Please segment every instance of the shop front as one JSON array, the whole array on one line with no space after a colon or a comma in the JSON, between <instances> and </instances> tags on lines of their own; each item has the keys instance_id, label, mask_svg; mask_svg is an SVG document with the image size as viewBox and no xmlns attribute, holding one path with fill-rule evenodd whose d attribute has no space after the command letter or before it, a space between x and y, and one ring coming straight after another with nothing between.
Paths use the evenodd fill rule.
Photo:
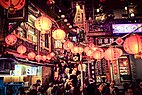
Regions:
<instances>
[{"instance_id":1,"label":"shop front","mask_svg":"<svg viewBox=\"0 0 142 95\"><path fill-rule=\"evenodd\" d=\"M95 46L104 46L102 47L105 52L109 46L106 45L109 44L113 42L113 45L112 43L111 47L116 47L122 49L123 51L122 55L116 60L108 60L105 58L100 59L102 60L96 60L90 63L89 66L90 71L90 75L92 79L96 80L96 84L97 82L98 84L102 82L110 82L111 80L115 80L116 84L116 85L121 86L125 83L129 83L136 80L136 64L139 64L135 62L136 58L134 58L134 55L126 53L123 49L122 44L123 41L118 43L116 42L114 43L118 38L119 37L99 37L93 38L95 37L89 37L96 40L93 40L96 42L93 42L97 45ZM106 55L110 55L110 56L112 55L108 54Z\"/></svg>"}]
</instances>

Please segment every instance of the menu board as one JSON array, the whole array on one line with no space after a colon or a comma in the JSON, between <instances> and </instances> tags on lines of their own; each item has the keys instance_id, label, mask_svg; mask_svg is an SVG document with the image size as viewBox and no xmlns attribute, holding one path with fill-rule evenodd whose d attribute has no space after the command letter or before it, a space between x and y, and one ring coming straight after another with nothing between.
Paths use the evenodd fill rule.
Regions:
<instances>
[{"instance_id":1,"label":"menu board","mask_svg":"<svg viewBox=\"0 0 142 95\"><path fill-rule=\"evenodd\" d=\"M132 78L131 77L130 65L128 56L123 56L118 59L119 66L120 80L121 82L126 81L131 81Z\"/></svg>"}]
</instances>

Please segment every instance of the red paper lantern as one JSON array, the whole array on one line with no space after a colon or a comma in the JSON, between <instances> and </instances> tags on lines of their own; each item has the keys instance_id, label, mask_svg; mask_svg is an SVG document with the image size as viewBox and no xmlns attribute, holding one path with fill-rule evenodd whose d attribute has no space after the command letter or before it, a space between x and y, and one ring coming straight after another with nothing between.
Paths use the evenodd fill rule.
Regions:
<instances>
[{"instance_id":1,"label":"red paper lantern","mask_svg":"<svg viewBox=\"0 0 142 95\"><path fill-rule=\"evenodd\" d=\"M56 2L53 0L47 0L47 2L46 2L48 6L50 6L54 4Z\"/></svg>"},{"instance_id":2,"label":"red paper lantern","mask_svg":"<svg viewBox=\"0 0 142 95\"><path fill-rule=\"evenodd\" d=\"M42 57L41 55L41 60L43 61L47 61L45 60L47 59L45 55L43 55Z\"/></svg>"},{"instance_id":3,"label":"red paper lantern","mask_svg":"<svg viewBox=\"0 0 142 95\"><path fill-rule=\"evenodd\" d=\"M51 58L51 56L49 54L46 56L47 60L50 60Z\"/></svg>"},{"instance_id":4,"label":"red paper lantern","mask_svg":"<svg viewBox=\"0 0 142 95\"><path fill-rule=\"evenodd\" d=\"M36 59L39 63L42 58L42 56L40 55L36 55L35 59Z\"/></svg>"},{"instance_id":5,"label":"red paper lantern","mask_svg":"<svg viewBox=\"0 0 142 95\"><path fill-rule=\"evenodd\" d=\"M75 54L79 52L79 50L77 46L74 46L71 50L72 53L76 53Z\"/></svg>"},{"instance_id":6,"label":"red paper lantern","mask_svg":"<svg viewBox=\"0 0 142 95\"><path fill-rule=\"evenodd\" d=\"M103 57L107 60L116 60L121 56L120 53L119 49L113 48L111 47L107 49L104 54L105 57Z\"/></svg>"},{"instance_id":7,"label":"red paper lantern","mask_svg":"<svg viewBox=\"0 0 142 95\"><path fill-rule=\"evenodd\" d=\"M28 59L33 60L34 60L34 59L36 55L34 52L30 52L29 54L28 52Z\"/></svg>"},{"instance_id":8,"label":"red paper lantern","mask_svg":"<svg viewBox=\"0 0 142 95\"><path fill-rule=\"evenodd\" d=\"M89 49L86 53L86 55L91 57L92 55L93 57L93 52L95 52L91 49Z\"/></svg>"},{"instance_id":9,"label":"red paper lantern","mask_svg":"<svg viewBox=\"0 0 142 95\"><path fill-rule=\"evenodd\" d=\"M97 48L93 43L90 43L88 46L93 50L95 51Z\"/></svg>"},{"instance_id":10,"label":"red paper lantern","mask_svg":"<svg viewBox=\"0 0 142 95\"><path fill-rule=\"evenodd\" d=\"M82 53L83 52L83 48L80 46L74 46L71 50L71 52L76 54L77 53Z\"/></svg>"},{"instance_id":11,"label":"red paper lantern","mask_svg":"<svg viewBox=\"0 0 142 95\"><path fill-rule=\"evenodd\" d=\"M120 53L117 55L121 56L123 53L123 51L119 48L114 48Z\"/></svg>"},{"instance_id":12,"label":"red paper lantern","mask_svg":"<svg viewBox=\"0 0 142 95\"><path fill-rule=\"evenodd\" d=\"M101 2L105 2L107 0L98 0Z\"/></svg>"},{"instance_id":13,"label":"red paper lantern","mask_svg":"<svg viewBox=\"0 0 142 95\"><path fill-rule=\"evenodd\" d=\"M73 44L71 41L66 41L63 45L64 49L68 50L72 49L74 45Z\"/></svg>"},{"instance_id":14,"label":"red paper lantern","mask_svg":"<svg viewBox=\"0 0 142 95\"><path fill-rule=\"evenodd\" d=\"M9 34L11 35L6 36L5 41L7 44L13 46L17 41L17 37L13 34Z\"/></svg>"},{"instance_id":15,"label":"red paper lantern","mask_svg":"<svg viewBox=\"0 0 142 95\"><path fill-rule=\"evenodd\" d=\"M104 56L104 54L103 49L99 48L97 48L96 51L93 52L93 58L97 59L98 60L102 59Z\"/></svg>"},{"instance_id":16,"label":"red paper lantern","mask_svg":"<svg viewBox=\"0 0 142 95\"><path fill-rule=\"evenodd\" d=\"M140 36L136 34L134 35L129 36L131 37L126 38L124 42L123 47L126 52L130 54L137 54L142 51L142 36Z\"/></svg>"},{"instance_id":17,"label":"red paper lantern","mask_svg":"<svg viewBox=\"0 0 142 95\"><path fill-rule=\"evenodd\" d=\"M66 37L66 33L61 29L57 29L53 32L52 37L56 40L62 40Z\"/></svg>"},{"instance_id":18,"label":"red paper lantern","mask_svg":"<svg viewBox=\"0 0 142 95\"><path fill-rule=\"evenodd\" d=\"M25 4L26 0L0 0L0 5L3 5L1 6L7 9L12 6L14 6L14 9L19 10L23 8Z\"/></svg>"},{"instance_id":19,"label":"red paper lantern","mask_svg":"<svg viewBox=\"0 0 142 95\"><path fill-rule=\"evenodd\" d=\"M18 45L17 51L18 53L23 54L26 52L26 47L22 45L20 45L19 47Z\"/></svg>"},{"instance_id":20,"label":"red paper lantern","mask_svg":"<svg viewBox=\"0 0 142 95\"><path fill-rule=\"evenodd\" d=\"M53 53L52 51L50 54L50 57L54 57L55 55L54 51Z\"/></svg>"},{"instance_id":21,"label":"red paper lantern","mask_svg":"<svg viewBox=\"0 0 142 95\"><path fill-rule=\"evenodd\" d=\"M45 34L47 30L50 30L52 26L52 22L49 18L45 16L40 16L42 17L37 18L36 22L35 20L35 24L36 30L37 28L40 32L41 30L41 34Z\"/></svg>"},{"instance_id":22,"label":"red paper lantern","mask_svg":"<svg viewBox=\"0 0 142 95\"><path fill-rule=\"evenodd\" d=\"M92 43L88 43L90 44L88 45L91 49L92 48L96 46Z\"/></svg>"},{"instance_id":23,"label":"red paper lantern","mask_svg":"<svg viewBox=\"0 0 142 95\"><path fill-rule=\"evenodd\" d=\"M90 48L89 47L85 47L84 50L85 54Z\"/></svg>"},{"instance_id":24,"label":"red paper lantern","mask_svg":"<svg viewBox=\"0 0 142 95\"><path fill-rule=\"evenodd\" d=\"M83 47L79 46L78 48L78 52L80 55L83 51Z\"/></svg>"}]
</instances>

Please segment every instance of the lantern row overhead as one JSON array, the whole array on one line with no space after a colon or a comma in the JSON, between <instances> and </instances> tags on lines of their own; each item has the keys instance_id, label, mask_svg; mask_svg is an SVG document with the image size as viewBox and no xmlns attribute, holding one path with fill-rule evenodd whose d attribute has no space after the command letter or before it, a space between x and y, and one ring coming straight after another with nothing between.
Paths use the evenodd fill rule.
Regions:
<instances>
[{"instance_id":1,"label":"lantern row overhead","mask_svg":"<svg viewBox=\"0 0 142 95\"><path fill-rule=\"evenodd\" d=\"M78 46L74 45L71 41L67 40L69 41L64 42L63 47L65 50L70 51L73 53L81 53L83 52L88 56L95 59L99 60L103 58L105 58L107 60L117 60L123 53L123 52L120 48L112 47L111 46L107 49L105 51L101 48L98 45L98 47L96 46L92 43L91 43L85 47ZM142 36L141 36L137 34L133 34L126 38L123 44L124 51L125 51L129 54L141 54L142 50Z\"/></svg>"},{"instance_id":2,"label":"lantern row overhead","mask_svg":"<svg viewBox=\"0 0 142 95\"><path fill-rule=\"evenodd\" d=\"M104 50L100 48L96 47L92 44L90 44L86 47L84 48L81 46L77 46L72 44L72 42L68 41L66 42L65 42L63 47L65 48L63 49L69 50L73 53L80 53L85 52L87 56L93 57L98 60L99 60L104 57L105 58L108 60L115 60L119 58L122 54L123 53L121 49L117 48L111 48L113 47L108 48L104 53ZM52 27L52 22L56 23L58 27L52 32L52 37L56 40L64 40L66 36L66 34L64 30L60 29L60 28L56 22L56 20L55 22L52 18L45 16L41 16L37 18L35 22L35 28L40 31L41 34L44 34L49 32L49 31ZM142 50L141 43L142 45L142 37L138 35L131 35L130 37L126 38L125 42L123 43L123 47L126 52L130 54L137 54L141 52ZM14 45L15 44L17 40L16 39L13 35L8 35L5 40L7 44L12 45ZM21 49L19 49L17 48L18 53L23 54L26 52L26 48L22 45L18 47ZM17 3L15 2L18 0L11 0L13 5ZM39 56L37 56L37 60L42 58ZM3 4L4 0L1 0L0 3ZM7 8L6 7L6 6L3 5L3 7ZM45 55L44 57L41 59L45 59ZM8 7L12 5L10 4L11 5L7 5ZM25 2L24 0L23 3ZM16 9L16 6L15 7ZM22 51L23 50L25 51Z\"/></svg>"},{"instance_id":3,"label":"lantern row overhead","mask_svg":"<svg viewBox=\"0 0 142 95\"><path fill-rule=\"evenodd\" d=\"M42 59L43 62L47 62L45 61L49 60L55 56L55 53L53 52L48 53L50 54L44 55L37 55L32 51L27 54L27 58L30 60L37 60L39 63ZM12 46L17 42L17 37L13 34L9 34L9 35L5 37L5 41L7 45ZM27 49L24 45L20 44L17 48L17 53L19 53L21 55L25 54L27 51Z\"/></svg>"},{"instance_id":4,"label":"lantern row overhead","mask_svg":"<svg viewBox=\"0 0 142 95\"><path fill-rule=\"evenodd\" d=\"M117 60L123 53L121 49L117 48L115 48L111 47L104 51L102 48L96 46L92 43L91 43L87 46L83 48L82 46L78 46L74 45L71 41L66 41L63 45L64 49L68 51L70 51L74 54L78 54L76 53L82 54L84 52L86 55L87 56L91 58L93 58L97 60L102 60L100 59L105 58L107 60Z\"/></svg>"},{"instance_id":5,"label":"lantern row overhead","mask_svg":"<svg viewBox=\"0 0 142 95\"><path fill-rule=\"evenodd\" d=\"M77 53L81 54L83 52L88 56L97 60L99 60L103 58L105 58L107 60L117 60L123 53L123 52L120 48L110 47L104 51L102 48L98 47L97 47L93 44L92 43L83 48L82 46L78 46L73 44L71 41L67 40L68 41L64 42L63 47L65 50L70 51L73 53ZM141 54L142 50L142 36L141 36L137 34L133 35L131 35L125 39L124 44L123 42L123 47L125 51L129 54ZM31 60L35 59L34 58L38 61L42 60L43 61L49 60L56 55L52 52L49 54L45 56L46 55L38 55L36 56L33 52L29 52L31 53L28 53L27 57ZM8 45L13 46L17 41L17 37L13 34L9 34L11 35L6 36L5 41L7 44ZM22 44L18 46L17 51L21 55L26 53L26 47Z\"/></svg>"}]
</instances>

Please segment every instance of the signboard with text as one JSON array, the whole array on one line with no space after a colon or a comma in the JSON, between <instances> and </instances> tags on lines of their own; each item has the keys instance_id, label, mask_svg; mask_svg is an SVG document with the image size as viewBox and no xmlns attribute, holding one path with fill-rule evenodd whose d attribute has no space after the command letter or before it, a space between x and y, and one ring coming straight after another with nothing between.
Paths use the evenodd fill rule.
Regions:
<instances>
[{"instance_id":1,"label":"signboard with text","mask_svg":"<svg viewBox=\"0 0 142 95\"><path fill-rule=\"evenodd\" d=\"M109 24L94 24L96 23L92 21L88 21L87 24L88 27L87 28L88 31L87 36L98 36L107 35L111 35L112 34L111 31L111 25Z\"/></svg>"},{"instance_id":2,"label":"signboard with text","mask_svg":"<svg viewBox=\"0 0 142 95\"><path fill-rule=\"evenodd\" d=\"M117 38L118 37L97 37L95 40L95 44L98 45L102 45L105 44L103 45L113 43Z\"/></svg>"}]
</instances>

